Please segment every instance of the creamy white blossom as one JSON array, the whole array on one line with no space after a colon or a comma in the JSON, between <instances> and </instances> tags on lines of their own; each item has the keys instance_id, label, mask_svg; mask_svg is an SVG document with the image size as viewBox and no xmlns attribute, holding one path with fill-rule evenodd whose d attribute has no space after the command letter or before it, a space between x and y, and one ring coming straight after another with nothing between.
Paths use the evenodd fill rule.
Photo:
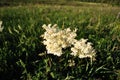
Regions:
<instances>
[{"instance_id":1,"label":"creamy white blossom","mask_svg":"<svg viewBox=\"0 0 120 80\"><path fill-rule=\"evenodd\" d=\"M0 22L0 32L2 32L3 31L2 22L1 20Z\"/></svg>"},{"instance_id":2,"label":"creamy white blossom","mask_svg":"<svg viewBox=\"0 0 120 80\"><path fill-rule=\"evenodd\" d=\"M80 58L87 58L85 57L94 58L95 56L95 51L92 46L92 43L88 42L87 43L87 39L83 39L83 38L80 40L75 42L74 47L71 48L72 53L71 54L71 55L76 56L78 56Z\"/></svg>"},{"instance_id":3,"label":"creamy white blossom","mask_svg":"<svg viewBox=\"0 0 120 80\"><path fill-rule=\"evenodd\" d=\"M64 53L62 53L62 49L72 45L72 44L75 40L75 38L77 35L76 34L76 30L72 31L71 30L70 28L69 28L62 30L58 28L56 24L52 26L51 25L50 23L48 26L46 25L41 26L46 30L42 36L44 40L43 43L45 46L46 44L47 53L49 54L53 54L59 56L60 56Z\"/></svg>"},{"instance_id":4,"label":"creamy white blossom","mask_svg":"<svg viewBox=\"0 0 120 80\"><path fill-rule=\"evenodd\" d=\"M76 40L75 37L77 36L76 31L77 31L76 29L72 31L71 30L70 28L63 29L63 30L58 28L56 24L52 26L51 25L50 23L48 26L46 25L41 26L46 30L42 36L44 40L43 43L45 46L46 44L47 54L51 54L55 55L60 56L64 53L62 51L63 47L64 49L68 47L71 47L72 44L73 47L71 49L72 53L69 53L74 56L78 56L80 58L84 58L88 57L93 59L94 58L96 53L95 52L95 51L92 46L92 43L88 42L87 43L87 39L83 39L83 38L79 40Z\"/></svg>"},{"instance_id":5,"label":"creamy white blossom","mask_svg":"<svg viewBox=\"0 0 120 80\"><path fill-rule=\"evenodd\" d=\"M68 60L68 66L70 67L75 66L75 61L73 60Z\"/></svg>"}]
</instances>

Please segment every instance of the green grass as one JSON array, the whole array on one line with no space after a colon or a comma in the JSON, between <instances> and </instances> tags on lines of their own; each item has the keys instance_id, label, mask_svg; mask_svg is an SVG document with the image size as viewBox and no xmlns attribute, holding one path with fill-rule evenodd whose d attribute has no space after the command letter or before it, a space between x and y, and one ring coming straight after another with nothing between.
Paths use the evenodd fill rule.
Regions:
<instances>
[{"instance_id":1,"label":"green grass","mask_svg":"<svg viewBox=\"0 0 120 80\"><path fill-rule=\"evenodd\" d=\"M119 79L119 73L115 72L120 70L120 19L115 18L120 10L120 8L118 7L113 7L109 5L105 5L101 6L96 4L96 5L89 4L89 8L86 4L81 6L65 5L64 6L58 5L47 5L41 4L43 5L34 5L10 7L0 7L0 20L3 21L4 30L0 34L0 79L3 80L9 80L7 79L15 80L13 79L31 80L29 79L35 80L44 79L42 80L54 79L63 80L61 79L69 78L77 80L88 80L98 79L107 80ZM45 54L42 56L37 55L41 53L42 53L46 50L44 45L42 43L43 39L39 36L44 33L44 30L40 27L44 24L57 24L61 29L63 25L64 27L65 28L70 27L71 29L78 28L77 35L77 39L84 38L93 43L93 46L96 50L96 61L90 63L89 59L84 59L74 58L69 55L63 55L63 57L59 57L51 55L47 55ZM71 59L71 58L75 60L77 66L73 67L70 67L66 64L68 64L67 60ZM68 54L69 50L65 52Z\"/></svg>"}]
</instances>

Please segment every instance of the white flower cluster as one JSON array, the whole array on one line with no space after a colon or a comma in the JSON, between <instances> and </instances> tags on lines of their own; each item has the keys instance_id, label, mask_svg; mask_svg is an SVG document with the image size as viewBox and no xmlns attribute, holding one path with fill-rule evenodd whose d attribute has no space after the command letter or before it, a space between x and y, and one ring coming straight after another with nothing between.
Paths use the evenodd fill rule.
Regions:
<instances>
[{"instance_id":1,"label":"white flower cluster","mask_svg":"<svg viewBox=\"0 0 120 80\"><path fill-rule=\"evenodd\" d=\"M3 27L1 25L2 25L2 21L0 21L0 31L1 33L3 31Z\"/></svg>"},{"instance_id":2,"label":"white flower cluster","mask_svg":"<svg viewBox=\"0 0 120 80\"><path fill-rule=\"evenodd\" d=\"M71 48L72 53L71 54L71 55L76 56L80 57L78 58L83 58L87 57L94 58L95 56L95 51L92 46L92 43L88 42L87 43L87 39L83 39L83 38L80 40L75 42L74 47Z\"/></svg>"},{"instance_id":3,"label":"white flower cluster","mask_svg":"<svg viewBox=\"0 0 120 80\"><path fill-rule=\"evenodd\" d=\"M73 43L75 39L76 35L76 30L72 31L71 30L70 28L69 28L62 30L59 29L56 24L51 27L51 24L47 25L49 26L44 25L42 26L46 31L42 36L45 40L43 42L44 45L46 45L47 53L49 54L53 54L59 56L63 55L62 54L62 48L65 48L72 45L70 44Z\"/></svg>"},{"instance_id":4,"label":"white flower cluster","mask_svg":"<svg viewBox=\"0 0 120 80\"><path fill-rule=\"evenodd\" d=\"M95 57L95 51L91 45L93 44L89 42L87 44L87 39L76 40L75 37L77 36L76 31L77 31L76 29L73 31L72 32L70 28L69 28L62 30L58 28L56 24L52 26L51 25L50 23L48 26L46 25L41 26L46 30L42 36L44 40L43 43L45 46L46 44L47 53L49 54L53 54L59 56L60 56L64 53L62 51L63 47L64 49L71 46L71 45L75 46L71 48L72 53L69 53L74 56L78 56L80 58L91 57L89 58Z\"/></svg>"}]
</instances>

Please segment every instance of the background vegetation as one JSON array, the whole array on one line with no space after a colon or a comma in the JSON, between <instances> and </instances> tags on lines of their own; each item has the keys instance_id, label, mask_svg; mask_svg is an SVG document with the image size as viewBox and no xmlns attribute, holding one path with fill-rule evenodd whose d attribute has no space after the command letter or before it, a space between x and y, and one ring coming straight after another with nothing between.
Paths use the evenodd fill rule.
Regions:
<instances>
[{"instance_id":1,"label":"background vegetation","mask_svg":"<svg viewBox=\"0 0 120 80\"><path fill-rule=\"evenodd\" d=\"M70 4L74 4L75 3L77 5L83 5L79 3L84 2L88 2L101 3L105 3L115 5L120 5L120 1L118 0L0 0L0 6L8 6L19 5L32 4L59 4L63 5Z\"/></svg>"},{"instance_id":2,"label":"background vegetation","mask_svg":"<svg viewBox=\"0 0 120 80\"><path fill-rule=\"evenodd\" d=\"M3 23L4 28L2 32L0 32L0 80L37 80L41 79L46 80L56 79L60 80L64 79L69 80L93 80L97 79L106 80L119 80L120 78L120 23L120 19L118 16L120 9L119 7L113 7L110 5L103 4L87 3L64 3L64 5L60 4L64 2L61 1L62 2L57 4L55 5L51 5L53 4L47 5L42 3L41 5L36 4L36 5L31 4L31 5L16 6L6 7L0 7L0 20L4 22ZM55 24L56 22L60 28L65 27L63 28L70 27L71 29L78 28L77 37L78 39L82 38L86 38L89 41L93 43L93 46L96 50L96 59L93 63L92 61L91 63L89 59L80 59L76 57L73 57L67 54L68 53L69 53L69 49L65 50L66 55L64 55L61 57L50 55L45 54L45 47L42 43L42 38L39 36L44 33L44 30L40 27L44 24L48 24L50 23ZM69 64L68 60L75 60L75 66L71 67L67 64Z\"/></svg>"},{"instance_id":3,"label":"background vegetation","mask_svg":"<svg viewBox=\"0 0 120 80\"><path fill-rule=\"evenodd\" d=\"M104 3L115 4L120 5L120 1L118 0L77 0L80 1L91 2Z\"/></svg>"}]
</instances>

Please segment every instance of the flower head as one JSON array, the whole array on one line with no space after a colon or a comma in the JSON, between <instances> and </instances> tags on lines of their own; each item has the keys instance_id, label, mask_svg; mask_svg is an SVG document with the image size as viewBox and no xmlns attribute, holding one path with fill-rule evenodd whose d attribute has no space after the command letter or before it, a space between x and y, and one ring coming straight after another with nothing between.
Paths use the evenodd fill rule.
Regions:
<instances>
[{"instance_id":1,"label":"flower head","mask_svg":"<svg viewBox=\"0 0 120 80\"><path fill-rule=\"evenodd\" d=\"M92 43L88 42L87 43L87 39L82 39L80 40L75 42L74 47L71 48L72 53L71 54L71 55L76 56L78 56L80 58L84 58L88 57L93 58L95 57L95 51L92 46Z\"/></svg>"},{"instance_id":2,"label":"flower head","mask_svg":"<svg viewBox=\"0 0 120 80\"><path fill-rule=\"evenodd\" d=\"M72 44L75 40L76 34L76 29L75 31L71 31L71 29L69 28L62 30L58 28L56 24L52 26L51 25L50 23L48 26L46 25L41 26L47 31L43 33L45 34L42 35L43 39L44 39L43 44L46 45L47 53L49 54L53 54L59 56L63 55L62 54L62 49L72 45Z\"/></svg>"},{"instance_id":3,"label":"flower head","mask_svg":"<svg viewBox=\"0 0 120 80\"><path fill-rule=\"evenodd\" d=\"M68 60L68 63L69 67L75 66L75 61L73 60Z\"/></svg>"}]
</instances>

